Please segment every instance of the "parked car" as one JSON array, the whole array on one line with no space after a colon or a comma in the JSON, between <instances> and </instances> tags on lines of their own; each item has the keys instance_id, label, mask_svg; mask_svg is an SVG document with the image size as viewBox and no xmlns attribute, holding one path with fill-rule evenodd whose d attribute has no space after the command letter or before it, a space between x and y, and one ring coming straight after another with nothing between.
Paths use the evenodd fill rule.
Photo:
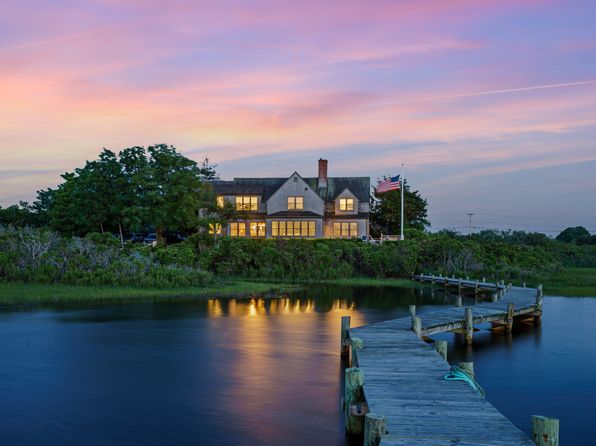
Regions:
<instances>
[{"instance_id":1,"label":"parked car","mask_svg":"<svg viewBox=\"0 0 596 446\"><path fill-rule=\"evenodd\" d=\"M155 233L150 233L144 238L143 242L151 246L156 246L157 244L157 234Z\"/></svg>"}]
</instances>

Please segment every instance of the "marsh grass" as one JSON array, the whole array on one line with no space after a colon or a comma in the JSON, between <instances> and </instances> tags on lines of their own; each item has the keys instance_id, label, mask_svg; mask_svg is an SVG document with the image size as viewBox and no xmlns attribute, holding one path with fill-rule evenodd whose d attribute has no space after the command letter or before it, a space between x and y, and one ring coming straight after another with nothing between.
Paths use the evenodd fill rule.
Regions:
<instances>
[{"instance_id":1,"label":"marsh grass","mask_svg":"<svg viewBox=\"0 0 596 446\"><path fill-rule=\"evenodd\" d=\"M255 294L278 293L288 292L299 288L298 285L277 284L260 282L235 281L212 286L198 287L164 288L152 288L116 286L79 286L55 284L51 285L12 283L0 283L0 306L33 306L55 304L96 303L128 303L154 301L179 300L218 297L236 297L249 296Z\"/></svg>"}]
</instances>

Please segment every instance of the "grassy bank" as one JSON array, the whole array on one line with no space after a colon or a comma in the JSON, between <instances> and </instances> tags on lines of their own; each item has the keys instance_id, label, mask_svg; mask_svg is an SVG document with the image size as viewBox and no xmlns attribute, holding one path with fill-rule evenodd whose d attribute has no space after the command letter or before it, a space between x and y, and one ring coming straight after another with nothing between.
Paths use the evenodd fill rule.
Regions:
<instances>
[{"instance_id":1,"label":"grassy bank","mask_svg":"<svg viewBox=\"0 0 596 446\"><path fill-rule=\"evenodd\" d=\"M573 296L587 296L596 297L596 268L567 268L560 272L553 273L543 278L544 292L548 295Z\"/></svg>"},{"instance_id":2,"label":"grassy bank","mask_svg":"<svg viewBox=\"0 0 596 446\"><path fill-rule=\"evenodd\" d=\"M565 268L564 270L541 277L536 283L528 283L528 286L535 286L539 283L543 284L545 294L552 295L575 297L585 296L588 297L596 297L596 268ZM426 283L414 282L408 279L394 279L382 278L378 279L368 278L349 278L324 281L321 283L351 286L375 286L406 287L419 286L428 287L433 285ZM520 281L513 281L514 285L521 285Z\"/></svg>"},{"instance_id":3,"label":"grassy bank","mask_svg":"<svg viewBox=\"0 0 596 446\"><path fill-rule=\"evenodd\" d=\"M130 303L146 301L154 301L222 297L236 297L273 292L285 292L297 289L297 285L278 284L259 282L253 282L235 281L214 286L198 287L164 288L92 286L52 285L7 283L0 283L0 306L31 306L51 304L97 303Z\"/></svg>"}]
</instances>

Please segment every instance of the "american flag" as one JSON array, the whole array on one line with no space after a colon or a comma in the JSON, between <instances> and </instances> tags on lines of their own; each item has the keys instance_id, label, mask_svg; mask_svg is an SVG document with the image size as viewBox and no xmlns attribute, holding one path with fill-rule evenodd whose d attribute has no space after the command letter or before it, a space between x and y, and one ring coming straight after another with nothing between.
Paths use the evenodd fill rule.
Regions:
<instances>
[{"instance_id":1,"label":"american flag","mask_svg":"<svg viewBox=\"0 0 596 446\"><path fill-rule=\"evenodd\" d=\"M378 183L376 190L377 193L382 193L387 192L393 190L399 190L400 188L401 183L400 179L400 175L397 175L397 176L387 179Z\"/></svg>"}]
</instances>

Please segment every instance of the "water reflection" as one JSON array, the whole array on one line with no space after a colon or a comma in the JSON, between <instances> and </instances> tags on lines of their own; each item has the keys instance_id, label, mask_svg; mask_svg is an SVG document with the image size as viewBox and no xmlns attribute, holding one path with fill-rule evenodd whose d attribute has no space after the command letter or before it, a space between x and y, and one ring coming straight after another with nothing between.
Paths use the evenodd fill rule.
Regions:
<instances>
[{"instance_id":1,"label":"water reflection","mask_svg":"<svg viewBox=\"0 0 596 446\"><path fill-rule=\"evenodd\" d=\"M339 403L343 372L338 353L341 315L351 315L352 327L410 314L407 306L415 303L419 314L436 309L436 305L456 305L457 297L435 289L357 288L335 287L308 288L279 298L222 299L74 309L0 312L0 394L4 398L0 407L0 441L2 445L43 444L75 444L218 445L222 444L347 445ZM574 401L585 405L587 415L596 409L596 403L584 397L596 391L590 377L594 375L595 347L591 340L596 333L591 320L596 317L596 305L582 307L579 319L568 307L579 300L566 300L566 307L551 308L546 301L542 327L517 325L511 335L491 333L487 326L475 334L473 348L466 347L458 335L448 334L450 361L473 360L490 401L522 427L527 427L528 412L558 416L561 409L552 402L569 400L558 389L577 394ZM559 403L580 422L590 425L580 413ZM574 420L562 420L562 432L574 425ZM463 297L463 306L473 302L474 297ZM565 329L565 324L573 319L574 330ZM566 444L573 444L568 432Z\"/></svg>"}]
</instances>

